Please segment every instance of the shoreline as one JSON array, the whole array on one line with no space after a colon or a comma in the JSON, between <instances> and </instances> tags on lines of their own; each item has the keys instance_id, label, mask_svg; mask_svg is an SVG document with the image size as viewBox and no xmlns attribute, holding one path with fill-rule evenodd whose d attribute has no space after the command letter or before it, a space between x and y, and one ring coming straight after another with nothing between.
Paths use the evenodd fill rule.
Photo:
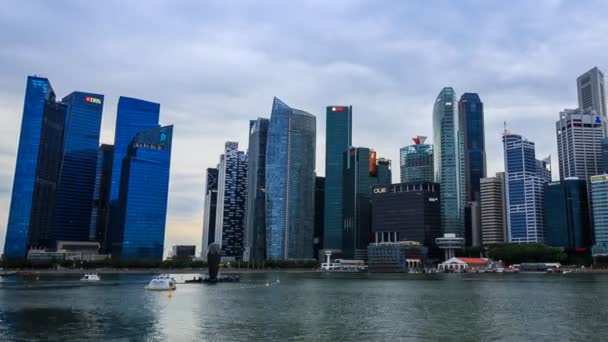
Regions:
<instances>
[{"instance_id":1,"label":"shoreline","mask_svg":"<svg viewBox=\"0 0 608 342\"><path fill-rule=\"evenodd\" d=\"M206 274L209 270L205 268L167 269L156 268L140 269L99 268L101 269L21 269L0 271L0 276L9 276L21 273L36 275L62 275L85 274L91 273L102 274L161 274L165 273L172 274ZM251 274L276 273L315 273L319 271L312 269L287 268L285 269L247 269L231 268L229 269L221 268L219 273L230 274L240 274L244 273Z\"/></svg>"}]
</instances>

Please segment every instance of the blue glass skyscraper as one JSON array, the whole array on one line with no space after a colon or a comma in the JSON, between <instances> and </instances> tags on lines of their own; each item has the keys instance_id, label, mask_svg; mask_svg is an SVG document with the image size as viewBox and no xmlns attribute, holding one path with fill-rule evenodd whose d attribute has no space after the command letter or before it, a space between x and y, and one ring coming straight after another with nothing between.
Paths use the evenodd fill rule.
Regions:
<instances>
[{"instance_id":1,"label":"blue glass skyscraper","mask_svg":"<svg viewBox=\"0 0 608 342\"><path fill-rule=\"evenodd\" d=\"M266 158L266 215L267 229L266 242L267 258L284 260L293 259L312 258L313 248L314 220L315 152L316 144L316 117L306 112L291 108L280 100L274 97L269 128Z\"/></svg>"},{"instance_id":2,"label":"blue glass skyscraper","mask_svg":"<svg viewBox=\"0 0 608 342\"><path fill-rule=\"evenodd\" d=\"M66 122L63 159L55 204L53 224L53 240L86 241L90 239L89 234L94 190L103 104L103 95L79 92L73 92L62 100L68 107Z\"/></svg>"},{"instance_id":3,"label":"blue glass skyscraper","mask_svg":"<svg viewBox=\"0 0 608 342\"><path fill-rule=\"evenodd\" d=\"M95 188L93 196L93 205L91 217L91 224L89 232L89 239L100 242L103 253L108 252L107 240L109 213L110 208L109 203L109 197L114 148L113 145L102 144L99 148L98 152L95 184Z\"/></svg>"},{"instance_id":4,"label":"blue glass skyscraper","mask_svg":"<svg viewBox=\"0 0 608 342\"><path fill-rule=\"evenodd\" d=\"M505 165L505 175L508 241L518 243L544 243L543 196L543 190L544 184L550 181L550 173L546 167L547 163L535 159L535 146L533 142L523 139L521 135L506 132L503 136Z\"/></svg>"},{"instance_id":5,"label":"blue glass skyscraper","mask_svg":"<svg viewBox=\"0 0 608 342\"><path fill-rule=\"evenodd\" d=\"M459 128L464 137L464 159L465 183L467 193L466 198L467 201L479 201L480 193L480 179L486 177L486 165L483 104L477 93L464 93L461 97L459 103Z\"/></svg>"},{"instance_id":6,"label":"blue glass skyscraper","mask_svg":"<svg viewBox=\"0 0 608 342\"><path fill-rule=\"evenodd\" d=\"M325 198L324 221L324 239L323 244L325 249L342 250L342 238L343 224L342 220L343 202L342 196L343 188L343 154L352 144L352 106L328 106L326 109L326 139L325 162L325 189L324 194Z\"/></svg>"},{"instance_id":7,"label":"blue glass skyscraper","mask_svg":"<svg viewBox=\"0 0 608 342\"><path fill-rule=\"evenodd\" d=\"M464 238L464 210L465 202L464 161L463 135L458 124L457 98L454 89L447 87L442 89L435 101L433 115L434 162L435 182L440 184L441 225L443 233L452 233Z\"/></svg>"},{"instance_id":8,"label":"blue glass skyscraper","mask_svg":"<svg viewBox=\"0 0 608 342\"><path fill-rule=\"evenodd\" d=\"M166 126L152 129L138 133L129 145L121 173L120 199L121 215L118 232L119 240L112 245L112 254L118 257L126 259L146 259L161 260L163 255L169 181L173 126Z\"/></svg>"},{"instance_id":9,"label":"blue glass skyscraper","mask_svg":"<svg viewBox=\"0 0 608 342\"><path fill-rule=\"evenodd\" d=\"M21 127L13 185L4 250L4 256L8 258L22 258L26 256L28 245L28 240L35 183L36 177L44 114L47 101L55 101L55 95L52 87L48 79L29 75L27 81Z\"/></svg>"},{"instance_id":10,"label":"blue glass skyscraper","mask_svg":"<svg viewBox=\"0 0 608 342\"><path fill-rule=\"evenodd\" d=\"M265 193L266 149L269 121L267 118L259 118L250 122L249 142L248 149L247 194L246 223L245 246L245 256L246 260L261 260L265 259L265 243L266 227L265 204Z\"/></svg>"},{"instance_id":11,"label":"blue glass skyscraper","mask_svg":"<svg viewBox=\"0 0 608 342\"><path fill-rule=\"evenodd\" d=\"M159 120L160 104L138 99L120 96L118 104L114 142L114 158L112 172L112 176L110 200L115 202L119 197L119 192L123 159L126 156L129 145L137 134L146 130L159 127Z\"/></svg>"}]
</instances>

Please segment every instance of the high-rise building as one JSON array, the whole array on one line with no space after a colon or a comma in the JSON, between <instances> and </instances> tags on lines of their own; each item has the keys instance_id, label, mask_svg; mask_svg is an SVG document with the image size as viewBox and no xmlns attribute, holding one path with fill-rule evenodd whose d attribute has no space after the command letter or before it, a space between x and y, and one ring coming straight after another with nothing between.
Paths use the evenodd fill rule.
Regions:
<instances>
[{"instance_id":1,"label":"high-rise building","mask_svg":"<svg viewBox=\"0 0 608 342\"><path fill-rule=\"evenodd\" d=\"M601 116L593 111L572 110L566 109L560 113L560 117L556 124L556 132L559 163L559 172L561 180L571 177L577 177L582 180L587 180L593 175L603 174L602 145L602 140L605 134L605 128Z\"/></svg>"},{"instance_id":2,"label":"high-rise building","mask_svg":"<svg viewBox=\"0 0 608 342\"><path fill-rule=\"evenodd\" d=\"M247 183L247 171L248 163L246 153L238 150L238 142L226 142L224 152L220 157L220 162L218 168L218 191L214 242L219 244L222 249L222 257L228 260L233 259L243 259L246 217Z\"/></svg>"},{"instance_id":3,"label":"high-rise building","mask_svg":"<svg viewBox=\"0 0 608 342\"><path fill-rule=\"evenodd\" d=\"M316 117L306 112L291 108L276 97L274 99L269 127L266 160L266 215L267 229L266 242L267 258L274 259L293 259L312 258L313 250L314 218L314 197L316 134Z\"/></svg>"},{"instance_id":4,"label":"high-rise building","mask_svg":"<svg viewBox=\"0 0 608 342\"><path fill-rule=\"evenodd\" d=\"M39 157L46 154L40 151L41 146L44 150L45 143L42 138L43 128L47 103L55 103L55 94L49 80L41 77L29 76L27 80L20 135L13 184L4 249L4 257L9 258L24 258L27 253L29 243L32 212L34 205L34 196L36 181L39 171ZM61 152L54 143L50 142L46 146L53 151L53 158L57 158L57 151ZM55 168L60 167L55 163L49 163ZM65 108L57 108L58 112L65 111ZM57 138L63 134L55 134L53 137ZM48 173L57 172L50 169ZM56 127L61 131L63 127Z\"/></svg>"},{"instance_id":5,"label":"high-rise building","mask_svg":"<svg viewBox=\"0 0 608 342\"><path fill-rule=\"evenodd\" d=\"M266 226L265 207L265 190L266 146L268 131L269 120L265 118L259 118L250 122L248 157L247 192L247 197L245 243L245 253L244 258L247 260L264 260L266 251L265 246Z\"/></svg>"},{"instance_id":6,"label":"high-rise building","mask_svg":"<svg viewBox=\"0 0 608 342\"><path fill-rule=\"evenodd\" d=\"M109 197L114 147L113 145L102 144L99 148L97 159L95 186L93 197L93 205L91 217L91 223L89 235L90 240L99 242L101 247L102 253L108 253L108 249L107 240L109 213L110 208L109 203Z\"/></svg>"},{"instance_id":7,"label":"high-rise building","mask_svg":"<svg viewBox=\"0 0 608 342\"><path fill-rule=\"evenodd\" d=\"M313 256L316 258L323 258L318 254L324 247L324 213L325 205L324 207L325 193L325 177L315 177L315 203L314 226L314 230L313 241L314 245L313 252Z\"/></svg>"},{"instance_id":8,"label":"high-rise building","mask_svg":"<svg viewBox=\"0 0 608 342\"><path fill-rule=\"evenodd\" d=\"M120 258L162 260L164 249L164 243L170 168L173 126L166 126L150 129L136 134L130 145L125 156L121 173L120 196L119 202L121 216L118 229L119 239L112 244L112 255Z\"/></svg>"},{"instance_id":9,"label":"high-rise building","mask_svg":"<svg viewBox=\"0 0 608 342\"><path fill-rule=\"evenodd\" d=\"M477 93L464 93L461 97L459 103L459 129L462 133L464 138L464 161L465 185L467 194L466 201L479 201L480 193L480 179L486 177L486 161L485 146L484 123L484 114L483 105Z\"/></svg>"},{"instance_id":10,"label":"high-rise building","mask_svg":"<svg viewBox=\"0 0 608 342\"><path fill-rule=\"evenodd\" d=\"M507 215L507 223L508 241L518 243L542 243L544 239L543 206L543 185L550 181L550 172L547 160L541 161L535 159L535 147L533 142L523 139L522 136L505 132L503 139L504 148Z\"/></svg>"},{"instance_id":11,"label":"high-rise building","mask_svg":"<svg viewBox=\"0 0 608 342\"><path fill-rule=\"evenodd\" d=\"M589 216L589 212L587 190L587 182L573 177L558 182L546 183L544 189L544 213L545 235L545 243L550 246L560 247L572 250L589 248L591 244L591 226Z\"/></svg>"},{"instance_id":12,"label":"high-rise building","mask_svg":"<svg viewBox=\"0 0 608 342\"><path fill-rule=\"evenodd\" d=\"M439 183L441 187L440 199L441 211L441 223L443 233L455 234L460 238L464 237L464 213L465 201L464 156L463 133L459 130L457 104L457 99L454 89L446 86L439 94L434 105L433 115L434 161L435 182Z\"/></svg>"},{"instance_id":13,"label":"high-rise building","mask_svg":"<svg viewBox=\"0 0 608 342\"><path fill-rule=\"evenodd\" d=\"M413 137L414 145L406 146L400 149L400 179L402 183L411 182L434 182L433 153L433 145L425 143L427 137L423 136L418 136L414 138Z\"/></svg>"},{"instance_id":14,"label":"high-rise building","mask_svg":"<svg viewBox=\"0 0 608 342\"><path fill-rule=\"evenodd\" d=\"M608 173L608 138L603 138L601 142L602 160L602 164L603 168L601 173L604 174Z\"/></svg>"},{"instance_id":15,"label":"high-rise building","mask_svg":"<svg viewBox=\"0 0 608 342\"><path fill-rule=\"evenodd\" d=\"M395 184L384 184L372 186L371 195L372 219L372 228L373 242L378 243L409 241L416 241L432 250L432 255L437 256L438 250L435 244L435 239L441 236L440 215L439 184L430 182L411 182Z\"/></svg>"},{"instance_id":16,"label":"high-rise building","mask_svg":"<svg viewBox=\"0 0 608 342\"><path fill-rule=\"evenodd\" d=\"M351 259L367 259L367 246L371 241L371 186L379 184L391 184L391 176L390 161L383 159L378 159L375 151L362 147L352 147L343 153L344 162L343 179L343 229L342 256Z\"/></svg>"},{"instance_id":17,"label":"high-rise building","mask_svg":"<svg viewBox=\"0 0 608 342\"><path fill-rule=\"evenodd\" d=\"M119 205L120 189L122 177L123 162L127 154L129 146L137 134L141 132L159 127L159 118L160 104L138 99L121 96L118 101L114 141L114 151L110 190L110 213L108 235L108 246L121 243L121 237L117 230L120 225L120 218L124 215Z\"/></svg>"},{"instance_id":18,"label":"high-rise building","mask_svg":"<svg viewBox=\"0 0 608 342\"><path fill-rule=\"evenodd\" d=\"M596 66L577 78L577 87L579 108L583 110L593 110L604 118L606 118L608 114L606 105L604 81L604 75Z\"/></svg>"},{"instance_id":19,"label":"high-rise building","mask_svg":"<svg viewBox=\"0 0 608 342\"><path fill-rule=\"evenodd\" d=\"M480 181L480 205L481 227L481 237L483 245L499 244L506 242L506 219L505 194L504 173L500 172L494 177L482 178Z\"/></svg>"},{"instance_id":20,"label":"high-rise building","mask_svg":"<svg viewBox=\"0 0 608 342\"><path fill-rule=\"evenodd\" d=\"M217 207L217 199L218 181L219 173L217 168L207 168L206 182L204 202L203 234L201 248L201 258L207 258L208 246L215 242L215 230Z\"/></svg>"},{"instance_id":21,"label":"high-rise building","mask_svg":"<svg viewBox=\"0 0 608 342\"><path fill-rule=\"evenodd\" d=\"M343 171L343 154L352 144L352 106L328 106L326 109L326 140L325 163L325 172L326 176L325 183L325 220L324 225L325 229L324 240L323 244L325 249L342 250L342 215L343 205L342 201Z\"/></svg>"},{"instance_id":22,"label":"high-rise building","mask_svg":"<svg viewBox=\"0 0 608 342\"><path fill-rule=\"evenodd\" d=\"M68 108L64 144L64 152L54 210L53 227L53 239L65 241L91 241L94 236L90 236L91 216L95 183L104 96L97 94L78 92L74 92L62 99Z\"/></svg>"},{"instance_id":23,"label":"high-rise building","mask_svg":"<svg viewBox=\"0 0 608 342\"><path fill-rule=\"evenodd\" d=\"M57 191L63 157L63 147L67 106L61 103L57 103L53 101L47 101L45 109L41 131L38 159L31 211L31 217L28 243L30 247L41 248L46 248L53 247L54 243L52 232L53 217Z\"/></svg>"},{"instance_id":24,"label":"high-rise building","mask_svg":"<svg viewBox=\"0 0 608 342\"><path fill-rule=\"evenodd\" d=\"M590 177L591 187L591 198L594 228L594 244L592 248L592 256L608 256L608 174L604 174Z\"/></svg>"}]
</instances>

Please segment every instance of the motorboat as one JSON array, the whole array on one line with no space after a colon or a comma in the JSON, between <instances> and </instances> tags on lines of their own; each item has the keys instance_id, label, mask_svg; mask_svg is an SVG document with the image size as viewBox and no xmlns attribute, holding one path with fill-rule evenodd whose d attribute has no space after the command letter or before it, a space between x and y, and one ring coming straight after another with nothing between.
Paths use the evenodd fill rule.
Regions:
<instances>
[{"instance_id":1,"label":"motorboat","mask_svg":"<svg viewBox=\"0 0 608 342\"><path fill-rule=\"evenodd\" d=\"M90 282L95 281L99 281L101 280L99 276L96 274L86 274L79 280L84 281Z\"/></svg>"},{"instance_id":2,"label":"motorboat","mask_svg":"<svg viewBox=\"0 0 608 342\"><path fill-rule=\"evenodd\" d=\"M176 280L167 274L160 274L162 275L155 276L150 282L144 289L146 290L165 291L171 291L176 289Z\"/></svg>"}]
</instances>

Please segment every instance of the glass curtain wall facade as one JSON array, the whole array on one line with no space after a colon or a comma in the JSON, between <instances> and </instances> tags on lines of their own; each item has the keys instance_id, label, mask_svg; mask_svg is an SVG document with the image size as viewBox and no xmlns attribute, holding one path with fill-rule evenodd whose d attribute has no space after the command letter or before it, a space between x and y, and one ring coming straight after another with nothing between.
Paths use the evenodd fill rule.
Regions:
<instances>
[{"instance_id":1,"label":"glass curtain wall facade","mask_svg":"<svg viewBox=\"0 0 608 342\"><path fill-rule=\"evenodd\" d=\"M266 251L265 244L266 229L265 214L265 188L266 146L268 131L269 120L265 118L259 118L250 122L250 127L248 157L247 194L245 247L245 254L244 258L247 260L264 260Z\"/></svg>"},{"instance_id":2,"label":"glass curtain wall facade","mask_svg":"<svg viewBox=\"0 0 608 342\"><path fill-rule=\"evenodd\" d=\"M592 248L592 256L608 256L608 174L604 174L591 177L590 179L591 185L591 198L594 227L594 244Z\"/></svg>"},{"instance_id":3,"label":"glass curtain wall facade","mask_svg":"<svg viewBox=\"0 0 608 342\"><path fill-rule=\"evenodd\" d=\"M95 186L99 141L104 98L103 95L79 92L74 92L62 99L68 108L66 123L63 158L54 211L53 228L53 239L67 241L91 241L90 231L93 197Z\"/></svg>"},{"instance_id":4,"label":"glass curtain wall facade","mask_svg":"<svg viewBox=\"0 0 608 342\"><path fill-rule=\"evenodd\" d=\"M544 243L543 200L543 187L545 183L550 181L550 173L545 167L546 163L535 159L535 147L533 142L523 139L522 136L506 132L503 136L505 163L505 172L507 212L507 229L509 242L520 243Z\"/></svg>"},{"instance_id":5,"label":"glass curtain wall facade","mask_svg":"<svg viewBox=\"0 0 608 342\"><path fill-rule=\"evenodd\" d=\"M587 183L585 180L573 179L568 179L558 182L554 182L545 184L544 191L544 205L545 243L550 246L560 247L571 250L589 248L591 244L591 234L587 190Z\"/></svg>"},{"instance_id":6,"label":"glass curtain wall facade","mask_svg":"<svg viewBox=\"0 0 608 342\"><path fill-rule=\"evenodd\" d=\"M38 167L39 153L44 115L47 102L55 102L55 94L48 79L39 77L29 76L27 80L19 142L13 184L4 249L4 256L8 258L23 258L27 255L31 215L33 203L34 189Z\"/></svg>"},{"instance_id":7,"label":"glass curtain wall facade","mask_svg":"<svg viewBox=\"0 0 608 342\"><path fill-rule=\"evenodd\" d=\"M215 242L215 227L216 221L217 199L218 182L219 174L218 168L208 168L207 171L204 205L203 232L201 250L201 257L206 259L208 251L208 246Z\"/></svg>"},{"instance_id":8,"label":"glass curtain wall facade","mask_svg":"<svg viewBox=\"0 0 608 342\"><path fill-rule=\"evenodd\" d=\"M52 247L54 243L51 235L53 218L53 209L55 205L56 195L63 157L63 146L67 108L65 104L47 101L43 120L39 150L31 214L31 218L28 243L30 248L45 248Z\"/></svg>"},{"instance_id":9,"label":"glass curtain wall facade","mask_svg":"<svg viewBox=\"0 0 608 342\"><path fill-rule=\"evenodd\" d=\"M324 214L325 206L324 202L325 198L325 177L315 177L315 212L314 221L315 219L314 228L314 241L313 256L316 258L322 259L323 256L320 256L319 253L324 247Z\"/></svg>"},{"instance_id":10,"label":"glass curtain wall facade","mask_svg":"<svg viewBox=\"0 0 608 342\"><path fill-rule=\"evenodd\" d=\"M266 220L267 224L266 247L267 258L280 260L291 259L311 259L313 252L314 212L315 157L316 145L316 117L306 112L291 108L276 97L274 99L269 127L266 159Z\"/></svg>"},{"instance_id":11,"label":"glass curtain wall facade","mask_svg":"<svg viewBox=\"0 0 608 342\"><path fill-rule=\"evenodd\" d=\"M323 244L325 249L342 250L342 215L343 205L342 201L343 171L343 154L352 144L352 106L328 106L326 109L326 139L325 162L325 172L326 176L325 185L325 196L324 223L325 231Z\"/></svg>"},{"instance_id":12,"label":"glass curtain wall facade","mask_svg":"<svg viewBox=\"0 0 608 342\"><path fill-rule=\"evenodd\" d=\"M457 98L454 89L446 86L439 94L434 104L433 117L434 155L435 182L439 183L441 187L440 199L441 209L441 223L443 233L452 233L459 237L464 237L464 214L465 198L464 165L464 156L463 135L458 126Z\"/></svg>"},{"instance_id":13,"label":"glass curtain wall facade","mask_svg":"<svg viewBox=\"0 0 608 342\"><path fill-rule=\"evenodd\" d=\"M479 201L480 193L480 179L486 177L486 161L485 146L484 123L484 114L483 105L477 93L466 93L461 96L459 103L459 128L464 137L464 157L465 185L467 194L466 201Z\"/></svg>"},{"instance_id":14,"label":"glass curtain wall facade","mask_svg":"<svg viewBox=\"0 0 608 342\"><path fill-rule=\"evenodd\" d=\"M343 153L344 160L343 181L343 228L342 257L349 259L367 260L367 246L372 241L371 234L371 186L379 184L391 184L391 177L390 162L385 159L378 159L375 151L362 147L352 147Z\"/></svg>"},{"instance_id":15,"label":"glass curtain wall facade","mask_svg":"<svg viewBox=\"0 0 608 342\"><path fill-rule=\"evenodd\" d=\"M109 204L109 197L114 147L113 145L102 144L99 148L98 152L95 184L95 188L93 196L93 205L91 217L90 235L89 238L100 243L102 253L109 253L108 248L107 233L110 207Z\"/></svg>"},{"instance_id":16,"label":"glass curtain wall facade","mask_svg":"<svg viewBox=\"0 0 608 342\"><path fill-rule=\"evenodd\" d=\"M120 203L123 215L120 222L120 242L113 245L113 250L112 254L124 259L137 259L162 260L164 249L164 243L170 168L173 126L166 126L152 129L137 134L130 144L125 157L121 174Z\"/></svg>"},{"instance_id":17,"label":"glass curtain wall facade","mask_svg":"<svg viewBox=\"0 0 608 342\"><path fill-rule=\"evenodd\" d=\"M400 179L402 183L409 182L434 182L434 169L433 165L434 161L433 150L433 145L423 143L424 139L421 142L421 138L426 138L427 137L418 137L413 139L415 143L414 145L407 146L400 149Z\"/></svg>"},{"instance_id":18,"label":"glass curtain wall facade","mask_svg":"<svg viewBox=\"0 0 608 342\"><path fill-rule=\"evenodd\" d=\"M247 189L247 169L248 165L247 156L244 151L238 151L238 143L234 142L226 142L225 147L224 154L221 155L218 169L219 173L217 207L214 242L220 244L222 251L222 257L227 260L234 259L242 259L244 250L245 240L246 209Z\"/></svg>"}]
</instances>

